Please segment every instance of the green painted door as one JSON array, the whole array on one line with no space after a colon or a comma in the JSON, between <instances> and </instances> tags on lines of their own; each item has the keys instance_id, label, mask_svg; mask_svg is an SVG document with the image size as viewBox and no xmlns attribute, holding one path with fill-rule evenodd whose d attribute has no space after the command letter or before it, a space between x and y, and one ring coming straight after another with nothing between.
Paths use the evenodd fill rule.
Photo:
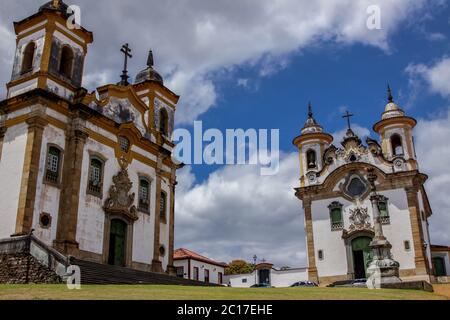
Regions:
<instances>
[{"instance_id":1,"label":"green painted door","mask_svg":"<svg viewBox=\"0 0 450 320\"><path fill-rule=\"evenodd\" d=\"M435 258L433 258L434 269L435 271L435 276L439 277L446 276L446 271L445 262L443 258L439 257Z\"/></svg>"},{"instance_id":2,"label":"green painted door","mask_svg":"<svg viewBox=\"0 0 450 320\"><path fill-rule=\"evenodd\" d=\"M110 242L109 251L109 256L108 263L112 265L121 266L125 266L126 239L126 235L127 225L126 223L120 220L111 220Z\"/></svg>"},{"instance_id":3,"label":"green painted door","mask_svg":"<svg viewBox=\"0 0 450 320\"><path fill-rule=\"evenodd\" d=\"M367 237L360 237L352 240L352 249L354 258L354 262L355 278L366 278L368 265L372 261L373 255L371 248L369 246L372 240L371 238Z\"/></svg>"}]
</instances>

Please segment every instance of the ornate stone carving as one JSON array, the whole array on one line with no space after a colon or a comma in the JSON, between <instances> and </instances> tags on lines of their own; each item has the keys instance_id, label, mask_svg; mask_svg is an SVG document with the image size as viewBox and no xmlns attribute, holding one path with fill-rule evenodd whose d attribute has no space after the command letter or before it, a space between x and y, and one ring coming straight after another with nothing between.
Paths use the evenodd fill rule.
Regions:
<instances>
[{"instance_id":1,"label":"ornate stone carving","mask_svg":"<svg viewBox=\"0 0 450 320\"><path fill-rule=\"evenodd\" d=\"M135 193L129 193L133 185L129 178L128 173L126 169L122 167L119 173L113 177L113 184L109 191L109 198L106 200L104 208L105 212L109 214L118 214L122 215L129 220L134 221L138 220L137 209L133 204L135 199Z\"/></svg>"},{"instance_id":2,"label":"ornate stone carving","mask_svg":"<svg viewBox=\"0 0 450 320\"><path fill-rule=\"evenodd\" d=\"M358 207L350 211L350 215L349 219L351 224L349 228L351 232L356 230L360 231L361 230L371 230L370 217L368 213L368 209L366 208Z\"/></svg>"}]
</instances>

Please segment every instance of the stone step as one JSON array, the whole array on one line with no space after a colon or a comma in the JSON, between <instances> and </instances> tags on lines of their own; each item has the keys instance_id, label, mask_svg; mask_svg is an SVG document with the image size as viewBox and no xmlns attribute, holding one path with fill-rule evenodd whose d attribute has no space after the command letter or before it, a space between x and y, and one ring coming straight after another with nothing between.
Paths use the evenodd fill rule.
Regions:
<instances>
[{"instance_id":1,"label":"stone step","mask_svg":"<svg viewBox=\"0 0 450 320\"><path fill-rule=\"evenodd\" d=\"M216 285L180 278L179 278L165 274L141 271L128 268L108 265L82 260L71 258L71 264L79 266L81 271L81 284L147 284L170 285L201 286L216 286Z\"/></svg>"}]
</instances>

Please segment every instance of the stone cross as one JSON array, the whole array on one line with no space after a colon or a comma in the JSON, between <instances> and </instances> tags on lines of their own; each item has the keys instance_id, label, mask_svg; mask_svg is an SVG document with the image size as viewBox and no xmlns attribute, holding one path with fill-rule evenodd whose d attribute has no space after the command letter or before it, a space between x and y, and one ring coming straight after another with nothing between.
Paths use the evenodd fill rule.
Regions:
<instances>
[{"instance_id":1,"label":"stone cross","mask_svg":"<svg viewBox=\"0 0 450 320\"><path fill-rule=\"evenodd\" d=\"M348 129L351 129L351 117L355 116L348 111L346 111L346 114L342 117L347 119Z\"/></svg>"},{"instance_id":2,"label":"stone cross","mask_svg":"<svg viewBox=\"0 0 450 320\"><path fill-rule=\"evenodd\" d=\"M128 86L129 84L128 80L129 78L127 68L128 62L128 58L132 58L133 57L131 54L131 50L128 43L126 43L126 44L122 46L121 51L124 55L124 68L121 76L121 80L120 84L124 86Z\"/></svg>"}]
</instances>

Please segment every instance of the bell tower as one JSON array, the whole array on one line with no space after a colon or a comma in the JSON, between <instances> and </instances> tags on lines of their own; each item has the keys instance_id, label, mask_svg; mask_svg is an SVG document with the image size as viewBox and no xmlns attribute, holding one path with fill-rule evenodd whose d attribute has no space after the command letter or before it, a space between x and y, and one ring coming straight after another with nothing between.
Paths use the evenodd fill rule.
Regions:
<instances>
[{"instance_id":1,"label":"bell tower","mask_svg":"<svg viewBox=\"0 0 450 320\"><path fill-rule=\"evenodd\" d=\"M382 115L382 120L374 125L374 131L380 135L383 153L386 159L393 161L404 160L409 164L410 170L417 169L417 161L412 132L417 123L415 119L408 117L405 113L394 101L391 89L388 85L388 102Z\"/></svg>"},{"instance_id":2,"label":"bell tower","mask_svg":"<svg viewBox=\"0 0 450 320\"><path fill-rule=\"evenodd\" d=\"M324 132L323 128L318 124L314 117L311 103L309 103L308 110L308 118L304 126L301 131L301 135L295 138L293 142L295 146L299 149L300 163L301 186L309 185L315 181L317 173L321 171L324 166L323 157L325 150L330 146L333 141L333 137L330 135Z\"/></svg>"},{"instance_id":3,"label":"bell tower","mask_svg":"<svg viewBox=\"0 0 450 320\"><path fill-rule=\"evenodd\" d=\"M52 92L67 100L71 101L81 87L82 82L84 62L87 52L88 45L93 42L93 34L80 26L71 26L68 22L72 11L62 0L53 0L40 7L37 13L23 20L13 23L16 36L16 49L11 80L7 85L7 97L10 98L38 88Z\"/></svg>"}]
</instances>

